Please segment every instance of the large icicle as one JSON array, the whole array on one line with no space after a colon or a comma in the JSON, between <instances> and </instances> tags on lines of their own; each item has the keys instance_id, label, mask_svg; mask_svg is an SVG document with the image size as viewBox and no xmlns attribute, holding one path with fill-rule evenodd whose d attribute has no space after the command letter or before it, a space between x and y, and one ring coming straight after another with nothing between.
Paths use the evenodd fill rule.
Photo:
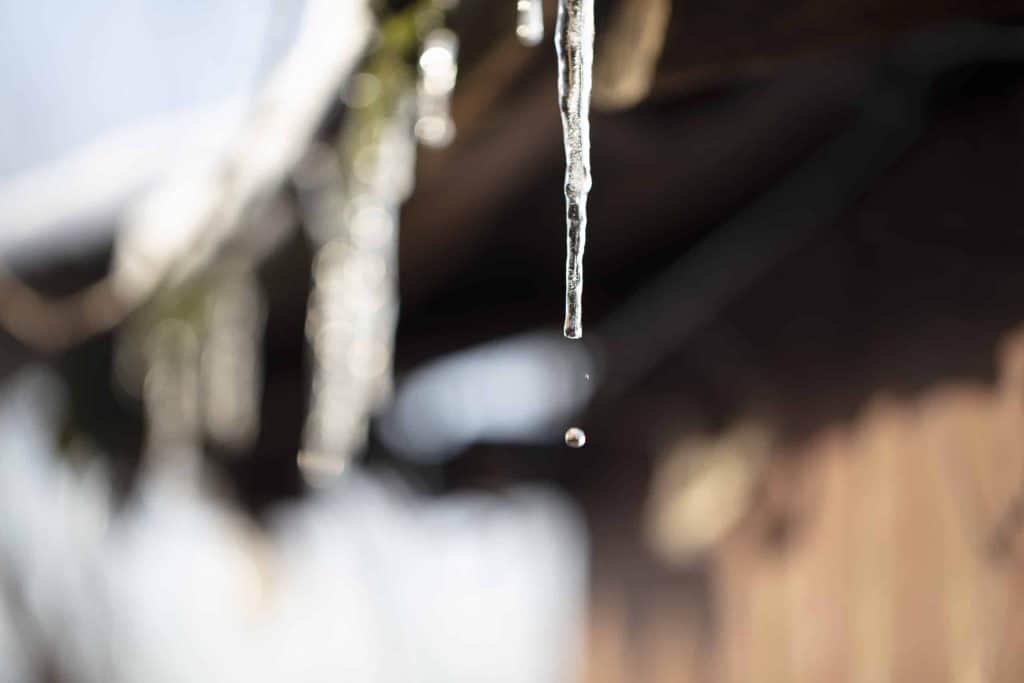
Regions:
<instances>
[{"instance_id":1,"label":"large icicle","mask_svg":"<svg viewBox=\"0 0 1024 683\"><path fill-rule=\"evenodd\" d=\"M567 224L566 299L564 330L565 337L574 339L582 337L582 289L583 281L582 264L586 235L586 201L591 185L589 115L593 56L594 18L593 0L559 0L555 38L559 78L559 104L563 126L563 133L566 161L565 191Z\"/></svg>"}]
</instances>

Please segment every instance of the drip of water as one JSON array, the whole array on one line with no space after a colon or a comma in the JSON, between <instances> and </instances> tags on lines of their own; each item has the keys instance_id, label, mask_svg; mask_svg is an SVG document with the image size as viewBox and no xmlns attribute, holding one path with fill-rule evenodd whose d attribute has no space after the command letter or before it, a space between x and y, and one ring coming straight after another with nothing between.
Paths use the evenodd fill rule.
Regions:
<instances>
[{"instance_id":1,"label":"drip of water","mask_svg":"<svg viewBox=\"0 0 1024 683\"><path fill-rule=\"evenodd\" d=\"M584 446L586 442L586 435L584 431L577 427L571 427L566 430L564 437L565 444L572 448L580 448Z\"/></svg>"},{"instance_id":2,"label":"drip of water","mask_svg":"<svg viewBox=\"0 0 1024 683\"><path fill-rule=\"evenodd\" d=\"M531 47L535 46L542 40L544 32L543 19L543 0L517 0L517 17L516 34L520 42L524 45Z\"/></svg>"},{"instance_id":3,"label":"drip of water","mask_svg":"<svg viewBox=\"0 0 1024 683\"><path fill-rule=\"evenodd\" d=\"M593 59L594 11L593 0L559 0L555 39L558 67L559 106L563 125L563 136L566 159L565 187L567 228L566 303L564 335L574 340L582 336L582 289L583 283L582 262L586 238L586 200L591 187L589 114Z\"/></svg>"}]
</instances>

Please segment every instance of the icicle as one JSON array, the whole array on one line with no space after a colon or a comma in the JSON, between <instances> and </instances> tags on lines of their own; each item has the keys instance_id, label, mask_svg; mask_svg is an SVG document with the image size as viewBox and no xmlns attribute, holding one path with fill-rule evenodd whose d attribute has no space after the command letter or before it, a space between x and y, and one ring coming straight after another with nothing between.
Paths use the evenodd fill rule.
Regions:
<instances>
[{"instance_id":1,"label":"icicle","mask_svg":"<svg viewBox=\"0 0 1024 683\"><path fill-rule=\"evenodd\" d=\"M147 427L146 458L150 467L192 481L198 476L201 433L198 407L200 395L199 374L199 340L194 326L184 319L169 318L158 321L146 331L143 348L145 367L145 374L142 391Z\"/></svg>"},{"instance_id":2,"label":"icicle","mask_svg":"<svg viewBox=\"0 0 1024 683\"><path fill-rule=\"evenodd\" d=\"M543 19L543 0L517 0L517 19L516 34L522 44L531 47L536 45L542 40L544 32Z\"/></svg>"},{"instance_id":3,"label":"icicle","mask_svg":"<svg viewBox=\"0 0 1024 683\"><path fill-rule=\"evenodd\" d=\"M561 114L566 161L565 188L567 224L566 304L564 331L566 337L575 339L582 337L582 292L583 280L582 263L586 237L586 200L591 187L589 113L593 56L594 18L593 0L560 0L557 18L555 41L558 64L559 105Z\"/></svg>"},{"instance_id":4,"label":"icicle","mask_svg":"<svg viewBox=\"0 0 1024 683\"><path fill-rule=\"evenodd\" d=\"M201 369L203 422L207 435L219 445L233 451L238 451L250 445L257 437L262 386L262 339L266 313L264 298L250 264L227 264L216 272L206 304L205 334L201 341Z\"/></svg>"},{"instance_id":5,"label":"icicle","mask_svg":"<svg viewBox=\"0 0 1024 683\"><path fill-rule=\"evenodd\" d=\"M371 414L390 397L394 330L397 319L397 247L399 206L412 190L415 147L412 135L414 109L406 91L395 94L379 94L361 110L353 111L344 135L342 163L339 167L333 150L323 150L316 169L299 180L307 228L319 245L315 259L307 332L315 364L310 406L299 463L307 480L316 483L340 474L365 442ZM368 112L380 110L379 104L385 113L371 116Z\"/></svg>"},{"instance_id":6,"label":"icicle","mask_svg":"<svg viewBox=\"0 0 1024 683\"><path fill-rule=\"evenodd\" d=\"M440 28L432 31L425 38L422 52L419 59L419 81L417 89L417 101L418 115L415 127L416 136L424 144L431 147L445 147L454 139L455 127L450 114L450 101L457 75L457 62L458 40L456 35L448 29Z\"/></svg>"},{"instance_id":7,"label":"icicle","mask_svg":"<svg viewBox=\"0 0 1024 683\"><path fill-rule=\"evenodd\" d=\"M204 436L226 449L237 452L250 445L257 435L262 387L262 333L265 320L265 302L255 276L252 253L240 253L219 263L217 267L196 278L164 288L116 334L114 378L122 391L143 401L146 418L146 464L162 472L198 482Z\"/></svg>"}]
</instances>

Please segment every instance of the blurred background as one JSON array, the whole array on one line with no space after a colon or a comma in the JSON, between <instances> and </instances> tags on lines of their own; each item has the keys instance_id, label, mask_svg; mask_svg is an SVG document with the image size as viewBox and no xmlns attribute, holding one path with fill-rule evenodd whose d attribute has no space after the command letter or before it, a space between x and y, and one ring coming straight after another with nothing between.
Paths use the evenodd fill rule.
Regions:
<instances>
[{"instance_id":1,"label":"blurred background","mask_svg":"<svg viewBox=\"0 0 1024 683\"><path fill-rule=\"evenodd\" d=\"M544 37L536 47L511 1L209 0L202 2L0 1L0 681L687 681L1019 681L1024 674L1024 273L1018 203L1024 160L1024 2L597 0L592 122L592 173L582 341L561 338L565 256L562 140L552 35L557 5L543 4ZM584 448L567 448L562 434L573 425L587 432Z\"/></svg>"}]
</instances>

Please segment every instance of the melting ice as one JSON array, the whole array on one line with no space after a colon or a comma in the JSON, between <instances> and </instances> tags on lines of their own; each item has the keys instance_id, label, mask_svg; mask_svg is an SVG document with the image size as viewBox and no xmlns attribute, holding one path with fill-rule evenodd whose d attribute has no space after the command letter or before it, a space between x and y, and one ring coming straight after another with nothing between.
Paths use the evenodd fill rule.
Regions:
<instances>
[{"instance_id":1,"label":"melting ice","mask_svg":"<svg viewBox=\"0 0 1024 683\"><path fill-rule=\"evenodd\" d=\"M564 332L566 337L576 339L582 336L582 287L583 283L582 262L586 238L586 200L591 188L589 114L593 58L594 12L593 0L560 0L557 17L555 43L558 62L559 105L563 127L563 136L566 159L565 187L567 227L566 297Z\"/></svg>"}]
</instances>

